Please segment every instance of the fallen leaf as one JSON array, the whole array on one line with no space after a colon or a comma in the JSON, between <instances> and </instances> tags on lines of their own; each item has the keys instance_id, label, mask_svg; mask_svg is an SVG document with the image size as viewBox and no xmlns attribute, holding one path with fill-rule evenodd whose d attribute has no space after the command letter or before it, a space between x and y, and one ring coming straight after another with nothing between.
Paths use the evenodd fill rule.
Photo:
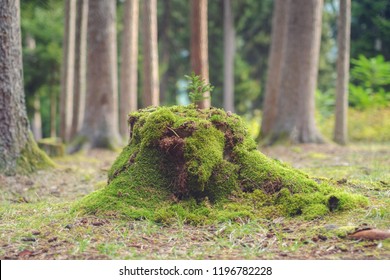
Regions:
<instances>
[{"instance_id":1,"label":"fallen leaf","mask_svg":"<svg viewBox=\"0 0 390 280\"><path fill-rule=\"evenodd\" d=\"M386 231L377 229L361 229L363 230L359 230L349 235L348 237L354 239L374 240L383 240L389 238L390 238L390 231Z\"/></svg>"},{"instance_id":2,"label":"fallen leaf","mask_svg":"<svg viewBox=\"0 0 390 280\"><path fill-rule=\"evenodd\" d=\"M32 255L33 253L32 251L25 249L27 250L24 250L20 252L19 252L18 256L21 257L27 257Z\"/></svg>"}]
</instances>

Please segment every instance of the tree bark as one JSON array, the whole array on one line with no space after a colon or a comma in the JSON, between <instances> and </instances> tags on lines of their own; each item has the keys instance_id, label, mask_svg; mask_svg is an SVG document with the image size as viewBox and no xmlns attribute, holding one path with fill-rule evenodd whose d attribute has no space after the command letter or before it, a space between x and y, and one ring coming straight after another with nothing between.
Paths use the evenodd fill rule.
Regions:
<instances>
[{"instance_id":1,"label":"tree bark","mask_svg":"<svg viewBox=\"0 0 390 280\"><path fill-rule=\"evenodd\" d=\"M209 74L208 51L208 35L207 10L208 0L191 0L191 46L190 50L191 64L192 70L195 74L200 76L207 83L209 83ZM203 95L207 98L197 104L199 108L209 108L211 104L210 94L211 93L207 92Z\"/></svg>"},{"instance_id":2,"label":"tree bark","mask_svg":"<svg viewBox=\"0 0 390 280\"><path fill-rule=\"evenodd\" d=\"M143 0L143 45L144 55L143 82L143 107L152 106L159 106L159 83L158 60L158 52L157 29L157 4L156 0Z\"/></svg>"},{"instance_id":3,"label":"tree bark","mask_svg":"<svg viewBox=\"0 0 390 280\"><path fill-rule=\"evenodd\" d=\"M31 129L35 140L40 140L42 137L42 122L40 100L40 96L39 91L35 91L34 93L33 106L33 115L31 125ZM29 34L27 34L26 39L26 48L32 51L36 49L36 42L34 38Z\"/></svg>"},{"instance_id":4,"label":"tree bark","mask_svg":"<svg viewBox=\"0 0 390 280\"><path fill-rule=\"evenodd\" d=\"M338 22L338 47L337 70L336 102L335 117L335 121L334 140L338 143L344 145L348 142L347 127L348 94L349 71L350 49L351 8L351 0L340 0L340 8Z\"/></svg>"},{"instance_id":5,"label":"tree bark","mask_svg":"<svg viewBox=\"0 0 390 280\"><path fill-rule=\"evenodd\" d=\"M88 25L87 44L87 79L86 102L84 118L79 140L76 147L71 147L70 153L82 148L115 148L120 142L118 125L117 96L117 92L116 49L116 2L111 0L101 0L97 1L88 1Z\"/></svg>"},{"instance_id":6,"label":"tree bark","mask_svg":"<svg viewBox=\"0 0 390 280\"><path fill-rule=\"evenodd\" d=\"M74 78L73 97L73 115L70 136L70 140L78 133L81 128L85 107L86 76L86 64L87 30L88 4L88 0L77 0L76 18L75 49Z\"/></svg>"},{"instance_id":7,"label":"tree bark","mask_svg":"<svg viewBox=\"0 0 390 280\"><path fill-rule=\"evenodd\" d=\"M122 59L121 66L120 93L120 132L122 137L128 137L128 130L127 115L131 112L136 111L138 107L137 102L138 56L138 33L139 11L139 0L126 0L124 10L124 28L122 38L122 50L121 55Z\"/></svg>"},{"instance_id":8,"label":"tree bark","mask_svg":"<svg viewBox=\"0 0 390 280\"><path fill-rule=\"evenodd\" d=\"M160 85L160 103L162 104L166 103L169 95L167 92L169 87L170 79L171 75L170 70L171 69L170 64L171 54L172 50L170 36L173 30L171 23L172 11L172 5L171 0L163 0L163 9L161 25L159 25L159 30L158 34L160 45L161 50L160 67L161 74Z\"/></svg>"},{"instance_id":9,"label":"tree bark","mask_svg":"<svg viewBox=\"0 0 390 280\"><path fill-rule=\"evenodd\" d=\"M284 56L282 64L282 69L280 95L278 99L277 118L271 132L270 143L283 139L286 139L294 143L315 143L324 142L316 127L314 118L315 108L315 92L318 70L318 65L320 45L321 25L323 1L319 0L305 1L307 0L294 0L289 7L288 16L287 39Z\"/></svg>"},{"instance_id":10,"label":"tree bark","mask_svg":"<svg viewBox=\"0 0 390 280\"><path fill-rule=\"evenodd\" d=\"M50 137L52 138L56 138L57 136L56 124L57 124L56 118L57 116L57 96L55 92L51 90L50 95ZM53 85L50 85L50 88L53 88Z\"/></svg>"},{"instance_id":11,"label":"tree bark","mask_svg":"<svg viewBox=\"0 0 390 280\"><path fill-rule=\"evenodd\" d=\"M36 94L35 92L33 107L34 111L33 114L33 118L31 126L31 131L32 129L33 135L35 140L39 140L42 139L42 123L41 112L40 97L38 91Z\"/></svg>"},{"instance_id":12,"label":"tree bark","mask_svg":"<svg viewBox=\"0 0 390 280\"><path fill-rule=\"evenodd\" d=\"M75 34L75 18L76 0L66 0L65 5L65 22L63 46L62 72L61 79L60 109L60 136L65 142L69 141L72 122L73 91L74 77Z\"/></svg>"},{"instance_id":13,"label":"tree bark","mask_svg":"<svg viewBox=\"0 0 390 280\"><path fill-rule=\"evenodd\" d=\"M231 0L224 0L224 101L224 109L228 111L235 112L234 103L234 66L235 44L235 39L234 18L232 10L232 4Z\"/></svg>"},{"instance_id":14,"label":"tree bark","mask_svg":"<svg viewBox=\"0 0 390 280\"><path fill-rule=\"evenodd\" d=\"M32 171L42 162L46 160L45 154L38 149L34 140L29 130L29 124L26 111L23 82L22 52L20 26L20 17L19 0L0 0L0 95L0 173L3 173L12 175L24 168Z\"/></svg>"},{"instance_id":15,"label":"tree bark","mask_svg":"<svg viewBox=\"0 0 390 280\"><path fill-rule=\"evenodd\" d=\"M266 83L265 94L263 105L263 110L261 128L261 137L264 138L268 136L277 116L277 106L280 89L281 74L282 70L283 52L287 34L286 35L287 26L288 6L291 0L275 0L274 3L272 25L271 43L268 61L268 75Z\"/></svg>"}]
</instances>

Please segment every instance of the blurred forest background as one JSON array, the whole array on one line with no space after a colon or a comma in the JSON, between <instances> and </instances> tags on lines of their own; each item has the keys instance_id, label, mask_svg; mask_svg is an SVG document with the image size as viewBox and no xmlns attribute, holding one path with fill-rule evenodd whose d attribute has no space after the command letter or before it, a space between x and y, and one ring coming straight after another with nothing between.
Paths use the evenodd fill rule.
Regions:
<instances>
[{"instance_id":1,"label":"blurred forest background","mask_svg":"<svg viewBox=\"0 0 390 280\"><path fill-rule=\"evenodd\" d=\"M247 119L254 138L259 135L267 74L274 0L243 0L237 1L209 0L208 5L208 33L209 79L211 84L215 86L211 100L212 106L224 108L224 71L226 58L224 54L224 21L228 20L224 11L224 6L228 1L231 5L232 29L234 40L234 111ZM353 0L351 8L351 33L349 99L349 140L354 141L390 141L390 4L388 0ZM28 115L36 139L61 136L60 114L61 110L61 76L63 64L67 1L45 0L21 0L21 19L25 92ZM184 75L191 73L190 56L190 20L191 8L189 0L157 0L159 100L160 105L189 104ZM332 140L335 107L337 44L337 21L339 10L339 0L325 0L322 12L321 44L317 88L315 95L316 107L315 117L319 128L324 136ZM121 0L116 3L116 18L118 77L121 75L122 45L125 16L125 1ZM139 108L143 107L143 53L142 5L144 1L141 0L139 16L138 86L136 86ZM124 118L122 113L118 119Z\"/></svg>"}]
</instances>

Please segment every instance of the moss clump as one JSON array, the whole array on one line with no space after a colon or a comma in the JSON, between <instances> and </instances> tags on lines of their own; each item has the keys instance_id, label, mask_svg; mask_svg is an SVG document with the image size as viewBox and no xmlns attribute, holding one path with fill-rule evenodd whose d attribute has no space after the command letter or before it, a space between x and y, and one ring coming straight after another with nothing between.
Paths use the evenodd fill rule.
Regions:
<instances>
[{"instance_id":1,"label":"moss clump","mask_svg":"<svg viewBox=\"0 0 390 280\"><path fill-rule=\"evenodd\" d=\"M26 144L24 148L21 152L20 156L17 160L16 165L17 166L16 171L18 173L29 173L33 172L37 170L55 166L55 164L47 155L47 154L40 149L34 139L32 134L30 133Z\"/></svg>"},{"instance_id":2,"label":"moss clump","mask_svg":"<svg viewBox=\"0 0 390 280\"><path fill-rule=\"evenodd\" d=\"M108 185L89 195L76 204L75 209L89 213L102 214L113 213L133 218L148 218L159 222L168 223L177 218L190 223L205 223L218 220L259 217L270 218L278 215L293 216L300 215L308 219L318 218L330 212L344 210L367 205L367 199L361 196L348 193L340 188L324 183L318 184L306 174L278 161L268 158L257 150L255 142L249 135L245 125L239 116L215 108L200 110L193 107L174 106L172 107L150 107L133 113L129 116L130 140L114 163L108 175Z\"/></svg>"},{"instance_id":3,"label":"moss clump","mask_svg":"<svg viewBox=\"0 0 390 280\"><path fill-rule=\"evenodd\" d=\"M41 150L45 151L46 154L52 157L61 157L65 155L65 146L59 138L45 138L38 141L37 142L38 145Z\"/></svg>"}]
</instances>

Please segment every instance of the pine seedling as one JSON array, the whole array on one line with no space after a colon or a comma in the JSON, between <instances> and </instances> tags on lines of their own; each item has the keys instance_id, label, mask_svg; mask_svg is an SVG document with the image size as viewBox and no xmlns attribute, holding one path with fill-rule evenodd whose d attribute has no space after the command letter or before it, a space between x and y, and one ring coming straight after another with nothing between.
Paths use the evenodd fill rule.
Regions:
<instances>
[{"instance_id":1,"label":"pine seedling","mask_svg":"<svg viewBox=\"0 0 390 280\"><path fill-rule=\"evenodd\" d=\"M195 104L199 102L208 98L210 97L204 96L204 93L209 92L211 92L214 88L211 84L204 82L206 81L199 76L194 74L196 73L192 72L191 76L185 75L185 77L189 82L187 89L191 102Z\"/></svg>"}]
</instances>

